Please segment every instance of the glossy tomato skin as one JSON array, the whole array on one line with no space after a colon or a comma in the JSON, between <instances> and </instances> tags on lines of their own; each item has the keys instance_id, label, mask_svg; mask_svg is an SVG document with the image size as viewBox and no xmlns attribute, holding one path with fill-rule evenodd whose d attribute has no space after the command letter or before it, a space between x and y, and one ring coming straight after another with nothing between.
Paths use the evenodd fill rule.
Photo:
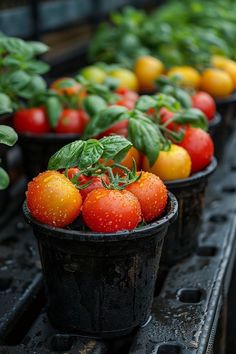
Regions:
<instances>
[{"instance_id":1,"label":"glossy tomato skin","mask_svg":"<svg viewBox=\"0 0 236 354\"><path fill-rule=\"evenodd\" d=\"M168 109L164 107L160 109L160 123L162 124L166 124L164 123L168 122L172 117L173 119L174 113L168 110ZM165 127L168 129L174 131L176 131L178 127L178 124L171 122Z\"/></svg>"},{"instance_id":2,"label":"glossy tomato skin","mask_svg":"<svg viewBox=\"0 0 236 354\"><path fill-rule=\"evenodd\" d=\"M108 176L104 174L100 176L94 176L88 177L90 176L80 175L78 178L78 180L81 186L85 185L88 183L90 183L86 188L80 189L80 193L82 197L83 201L84 201L87 196L92 190L97 189L105 189L105 188L102 183L102 179L108 186L110 182ZM70 168L68 171L68 178L71 179L78 173L79 173L79 169L77 168Z\"/></svg>"},{"instance_id":3,"label":"glossy tomato skin","mask_svg":"<svg viewBox=\"0 0 236 354\"><path fill-rule=\"evenodd\" d=\"M21 109L17 111L14 115L13 120L13 125L15 129L18 133L30 133L41 134L46 133L50 131L50 126L44 109L42 108L30 108L28 109Z\"/></svg>"},{"instance_id":4,"label":"glossy tomato skin","mask_svg":"<svg viewBox=\"0 0 236 354\"><path fill-rule=\"evenodd\" d=\"M65 134L67 133L82 134L84 129L84 122L81 118L81 115L78 110L70 109L64 109L62 112L55 130L56 133Z\"/></svg>"},{"instance_id":5,"label":"glossy tomato skin","mask_svg":"<svg viewBox=\"0 0 236 354\"><path fill-rule=\"evenodd\" d=\"M120 97L116 103L116 105L124 106L125 107L129 110L130 110L134 109L136 101L138 100L139 96L136 92L123 88L118 88L116 91L116 92Z\"/></svg>"},{"instance_id":6,"label":"glossy tomato skin","mask_svg":"<svg viewBox=\"0 0 236 354\"><path fill-rule=\"evenodd\" d=\"M56 171L47 171L42 173L41 173L30 182L29 182L26 194L27 205L32 216L37 220L48 225L59 227L64 227L70 224L77 218L81 211L82 199L80 193L72 183L62 174Z\"/></svg>"},{"instance_id":7,"label":"glossy tomato skin","mask_svg":"<svg viewBox=\"0 0 236 354\"><path fill-rule=\"evenodd\" d=\"M135 161L137 170L139 170L141 166L141 154L137 149L132 146L127 153L123 160L118 163L123 166L129 168L127 169L132 170L133 164L133 160ZM113 169L112 169L114 174L124 175L124 174L123 170L119 168L113 167ZM115 163L114 162L113 160L108 160L110 161L106 162L106 166L110 166ZM100 159L100 163L104 163L104 159Z\"/></svg>"},{"instance_id":8,"label":"glossy tomato skin","mask_svg":"<svg viewBox=\"0 0 236 354\"><path fill-rule=\"evenodd\" d=\"M117 190L97 189L89 193L85 200L82 210L83 219L87 226L93 231L97 232L110 233L125 230L133 230L141 220L141 208L138 199L131 193L125 190L121 191Z\"/></svg>"},{"instance_id":9,"label":"glossy tomato skin","mask_svg":"<svg viewBox=\"0 0 236 354\"><path fill-rule=\"evenodd\" d=\"M216 112L216 105L214 99L208 93L204 92L199 92L192 96L192 104L193 108L196 108L202 111L208 119L209 120L213 119Z\"/></svg>"},{"instance_id":10,"label":"glossy tomato skin","mask_svg":"<svg viewBox=\"0 0 236 354\"><path fill-rule=\"evenodd\" d=\"M100 134L99 134L98 138L101 138L105 136L116 135L118 135L126 137L128 136L128 119L121 121L117 123L116 123L112 126Z\"/></svg>"},{"instance_id":11,"label":"glossy tomato skin","mask_svg":"<svg viewBox=\"0 0 236 354\"><path fill-rule=\"evenodd\" d=\"M139 201L141 206L142 216L145 221L149 222L156 219L162 215L164 211L167 204L167 199L168 199L166 187L159 177L151 173L147 172L142 172L141 178L137 181L126 187L126 191L127 190L135 195Z\"/></svg>"},{"instance_id":12,"label":"glossy tomato skin","mask_svg":"<svg viewBox=\"0 0 236 354\"><path fill-rule=\"evenodd\" d=\"M180 144L178 144L187 150L191 158L192 164L191 172L194 173L202 170L209 165L213 157L214 153L214 145L212 140L209 134L199 128L188 127L185 132L184 138Z\"/></svg>"},{"instance_id":13,"label":"glossy tomato skin","mask_svg":"<svg viewBox=\"0 0 236 354\"><path fill-rule=\"evenodd\" d=\"M158 176L163 180L167 181L186 178L190 176L191 170L191 160L190 156L187 151L183 148L172 143L170 150L166 151L160 151L159 155L153 166L150 166L148 159L144 156L142 167L144 171L148 171Z\"/></svg>"},{"instance_id":14,"label":"glossy tomato skin","mask_svg":"<svg viewBox=\"0 0 236 354\"><path fill-rule=\"evenodd\" d=\"M83 109L80 109L78 110L80 119L83 127L83 131L87 125L88 124L90 119L88 115Z\"/></svg>"}]
</instances>

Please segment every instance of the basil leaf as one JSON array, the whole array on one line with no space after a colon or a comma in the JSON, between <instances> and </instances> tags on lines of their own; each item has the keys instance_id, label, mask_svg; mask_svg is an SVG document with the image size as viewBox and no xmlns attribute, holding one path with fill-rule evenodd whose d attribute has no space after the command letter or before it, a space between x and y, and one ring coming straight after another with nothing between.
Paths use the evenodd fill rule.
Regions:
<instances>
[{"instance_id":1,"label":"basil leaf","mask_svg":"<svg viewBox=\"0 0 236 354\"><path fill-rule=\"evenodd\" d=\"M41 42L33 41L29 41L27 42L29 46L30 46L33 51L34 55L39 55L44 53L48 51L49 49L49 47L45 44Z\"/></svg>"},{"instance_id":2,"label":"basil leaf","mask_svg":"<svg viewBox=\"0 0 236 354\"><path fill-rule=\"evenodd\" d=\"M92 119L97 113L106 108L107 108L107 105L104 99L96 95L89 95L84 99L83 104L85 110Z\"/></svg>"},{"instance_id":3,"label":"basil leaf","mask_svg":"<svg viewBox=\"0 0 236 354\"><path fill-rule=\"evenodd\" d=\"M120 106L112 106L110 107L105 109L97 113L94 117L89 123L86 127L84 134L84 138L87 139L87 138L96 136L103 132L113 125L118 122L129 118L128 110L124 107Z\"/></svg>"},{"instance_id":4,"label":"basil leaf","mask_svg":"<svg viewBox=\"0 0 236 354\"><path fill-rule=\"evenodd\" d=\"M156 105L156 101L153 97L146 95L142 95L137 101L135 105L135 108L141 111L146 112L151 108L155 107Z\"/></svg>"},{"instance_id":5,"label":"basil leaf","mask_svg":"<svg viewBox=\"0 0 236 354\"><path fill-rule=\"evenodd\" d=\"M159 94L152 97L156 100L156 108L160 109L163 107L165 107L172 111L176 111L180 109L181 107L180 103L173 97L169 95L163 94Z\"/></svg>"},{"instance_id":6,"label":"basil leaf","mask_svg":"<svg viewBox=\"0 0 236 354\"><path fill-rule=\"evenodd\" d=\"M111 159L115 161L115 162L119 162L123 160L129 150L132 146L132 143L125 138L121 136L115 135L112 136L105 137L100 140L100 141L104 148L104 152L103 153L102 158L107 161Z\"/></svg>"},{"instance_id":7,"label":"basil leaf","mask_svg":"<svg viewBox=\"0 0 236 354\"><path fill-rule=\"evenodd\" d=\"M24 56L24 57L29 59L30 58L33 56L33 50L30 45L29 45L23 40L18 38L10 37L0 37L0 48L3 48L10 53L14 53L15 54Z\"/></svg>"},{"instance_id":8,"label":"basil leaf","mask_svg":"<svg viewBox=\"0 0 236 354\"><path fill-rule=\"evenodd\" d=\"M20 94L23 88L29 83L31 79L29 75L23 71L22 70L18 70L14 72L8 77L9 85L11 85L13 91Z\"/></svg>"},{"instance_id":9,"label":"basil leaf","mask_svg":"<svg viewBox=\"0 0 236 354\"><path fill-rule=\"evenodd\" d=\"M18 138L16 133L11 127L4 125L0 125L0 143L10 146L13 146L17 140L17 138Z\"/></svg>"},{"instance_id":10,"label":"basil leaf","mask_svg":"<svg viewBox=\"0 0 236 354\"><path fill-rule=\"evenodd\" d=\"M170 95L174 97L181 105L184 108L188 108L192 107L192 102L191 97L184 89L178 88L168 85L163 88L162 92L168 95Z\"/></svg>"},{"instance_id":11,"label":"basil leaf","mask_svg":"<svg viewBox=\"0 0 236 354\"><path fill-rule=\"evenodd\" d=\"M60 116L62 112L62 106L60 101L58 97L52 96L48 98L46 102L46 108L47 114L49 121L51 127L54 128L57 126Z\"/></svg>"},{"instance_id":12,"label":"basil leaf","mask_svg":"<svg viewBox=\"0 0 236 354\"><path fill-rule=\"evenodd\" d=\"M0 167L0 190L6 189L8 187L9 183L9 177L7 173L4 169Z\"/></svg>"},{"instance_id":13,"label":"basil leaf","mask_svg":"<svg viewBox=\"0 0 236 354\"><path fill-rule=\"evenodd\" d=\"M50 68L50 66L48 64L38 60L31 60L25 64L25 70L33 74L43 74L47 72Z\"/></svg>"},{"instance_id":14,"label":"basil leaf","mask_svg":"<svg viewBox=\"0 0 236 354\"><path fill-rule=\"evenodd\" d=\"M53 155L50 159L48 163L48 169L51 170L59 170L79 165L78 164L79 158L84 146L85 142L81 140L78 140L66 145Z\"/></svg>"},{"instance_id":15,"label":"basil leaf","mask_svg":"<svg viewBox=\"0 0 236 354\"><path fill-rule=\"evenodd\" d=\"M94 139L90 139L85 142L84 143L83 149L79 158L78 165L81 169L88 167L99 161L103 153L104 149L103 145L98 140Z\"/></svg>"},{"instance_id":16,"label":"basil leaf","mask_svg":"<svg viewBox=\"0 0 236 354\"><path fill-rule=\"evenodd\" d=\"M46 90L46 84L43 78L37 75L33 75L31 78L30 82L18 93L19 96L24 98L29 99L41 93Z\"/></svg>"},{"instance_id":17,"label":"basil leaf","mask_svg":"<svg viewBox=\"0 0 236 354\"><path fill-rule=\"evenodd\" d=\"M200 128L204 130L207 130L208 128L208 121L204 114L199 110L194 108L189 108L191 109L187 109L181 112L176 113L173 117L173 121L180 124L190 124L191 126Z\"/></svg>"},{"instance_id":18,"label":"basil leaf","mask_svg":"<svg viewBox=\"0 0 236 354\"><path fill-rule=\"evenodd\" d=\"M159 154L161 146L161 133L156 125L149 119L137 113L136 116L132 116L129 121L128 132L128 137L134 146L136 148L140 151L144 153L147 157L151 166L154 164Z\"/></svg>"},{"instance_id":19,"label":"basil leaf","mask_svg":"<svg viewBox=\"0 0 236 354\"><path fill-rule=\"evenodd\" d=\"M6 94L2 93L0 93L0 114L7 113L9 113L13 111L12 104L10 99Z\"/></svg>"}]
</instances>

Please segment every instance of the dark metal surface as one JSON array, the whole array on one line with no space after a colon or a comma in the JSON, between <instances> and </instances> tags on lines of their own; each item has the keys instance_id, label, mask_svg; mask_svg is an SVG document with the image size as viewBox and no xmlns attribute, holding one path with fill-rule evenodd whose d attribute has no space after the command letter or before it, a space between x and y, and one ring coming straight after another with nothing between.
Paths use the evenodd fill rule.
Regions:
<instances>
[{"instance_id":1,"label":"dark metal surface","mask_svg":"<svg viewBox=\"0 0 236 354\"><path fill-rule=\"evenodd\" d=\"M211 177L207 193L207 202L203 217L203 223L199 235L199 245L197 254L172 268L164 280L160 278L157 283L151 321L144 327L123 338L114 340L98 341L73 334L69 335L55 330L49 323L45 313L45 299L43 295L39 261L31 231L23 219L22 215L12 217L16 205L7 205L5 209L10 210L1 218L0 245L1 262L0 275L0 309L2 317L0 324L1 342L0 353L45 354L49 353L86 354L207 354L225 354L224 343L226 338L228 343L227 354L234 354L235 346L235 335L232 329L226 333L223 318L226 323L227 302L229 285L233 294L231 281L236 247L235 239L236 187L236 130L226 145L226 152L216 173ZM229 298L232 313L235 299ZM219 327L219 318L222 325L223 329ZM216 332L218 337L216 343L215 338ZM19 197L14 199L21 201Z\"/></svg>"}]
</instances>

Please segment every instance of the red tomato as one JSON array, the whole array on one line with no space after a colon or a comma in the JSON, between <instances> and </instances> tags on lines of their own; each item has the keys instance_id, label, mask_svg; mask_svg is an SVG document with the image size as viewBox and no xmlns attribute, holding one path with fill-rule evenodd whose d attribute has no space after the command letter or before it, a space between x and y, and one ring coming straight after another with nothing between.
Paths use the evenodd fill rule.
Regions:
<instances>
[{"instance_id":1,"label":"red tomato","mask_svg":"<svg viewBox=\"0 0 236 354\"><path fill-rule=\"evenodd\" d=\"M90 182L90 185L83 189L80 189L80 193L82 197L83 201L84 201L87 196L92 190L97 189L105 189L105 188L102 183L102 179L108 186L110 182L108 176L104 174L100 176L94 176L88 177L90 176L80 175L78 178L79 183L80 181L80 185L84 185ZM71 179L78 173L79 173L79 169L77 168L70 168L68 171L68 178Z\"/></svg>"},{"instance_id":2,"label":"red tomato","mask_svg":"<svg viewBox=\"0 0 236 354\"><path fill-rule=\"evenodd\" d=\"M116 106L117 105L123 106L130 110L134 109L136 101L138 100L139 96L136 92L129 90L125 88L118 88L116 91L116 92L120 97L120 99L116 102Z\"/></svg>"},{"instance_id":3,"label":"red tomato","mask_svg":"<svg viewBox=\"0 0 236 354\"><path fill-rule=\"evenodd\" d=\"M39 221L46 224L57 227L63 227L68 225L74 221L79 215L81 210L82 200L80 193L72 183L62 174L56 171L47 171L42 173L41 173L30 182L26 194L27 205L32 216Z\"/></svg>"},{"instance_id":4,"label":"red tomato","mask_svg":"<svg viewBox=\"0 0 236 354\"><path fill-rule=\"evenodd\" d=\"M14 128L15 128L18 133L27 133L25 132L32 133L41 134L46 133L50 131L50 128L49 123L46 116L45 111L43 108L31 108L27 109L21 109L14 114L13 123Z\"/></svg>"},{"instance_id":5,"label":"red tomato","mask_svg":"<svg viewBox=\"0 0 236 354\"><path fill-rule=\"evenodd\" d=\"M82 109L81 109L77 112L79 112L80 119L83 125L83 130L84 130L90 119L87 113Z\"/></svg>"},{"instance_id":6,"label":"red tomato","mask_svg":"<svg viewBox=\"0 0 236 354\"><path fill-rule=\"evenodd\" d=\"M196 108L202 111L208 119L209 120L213 119L216 112L216 107L214 99L207 93L205 92L199 92L192 96L192 104L193 108Z\"/></svg>"},{"instance_id":7,"label":"red tomato","mask_svg":"<svg viewBox=\"0 0 236 354\"><path fill-rule=\"evenodd\" d=\"M126 137L128 136L128 119L121 121L117 123L116 123L105 131L103 133L99 134L98 138L101 138L105 136L114 135L118 135Z\"/></svg>"},{"instance_id":8,"label":"red tomato","mask_svg":"<svg viewBox=\"0 0 236 354\"><path fill-rule=\"evenodd\" d=\"M127 190L135 195L138 199L140 203L142 212L143 219L146 221L151 221L161 216L163 213L167 204L167 199L168 199L166 187L159 177L151 173L147 172L143 172L139 180L126 187L126 191ZM140 174L141 172L137 172Z\"/></svg>"},{"instance_id":9,"label":"red tomato","mask_svg":"<svg viewBox=\"0 0 236 354\"><path fill-rule=\"evenodd\" d=\"M172 117L173 119L174 113L168 110L168 109L164 107L160 109L160 120L161 124L168 122ZM165 127L170 130L175 131L178 129L178 124L171 122Z\"/></svg>"},{"instance_id":10,"label":"red tomato","mask_svg":"<svg viewBox=\"0 0 236 354\"><path fill-rule=\"evenodd\" d=\"M81 134L83 133L84 125L84 121L85 120L81 119L81 115L78 110L70 109L64 109L62 112L55 130L58 133L70 133Z\"/></svg>"},{"instance_id":11,"label":"red tomato","mask_svg":"<svg viewBox=\"0 0 236 354\"><path fill-rule=\"evenodd\" d=\"M179 145L186 149L190 156L192 162L191 173L195 173L195 172L203 170L211 161L213 157L214 151L214 145L212 140L209 134L199 128L194 128L190 127L186 129L184 137L182 141Z\"/></svg>"},{"instance_id":12,"label":"red tomato","mask_svg":"<svg viewBox=\"0 0 236 354\"><path fill-rule=\"evenodd\" d=\"M116 105L124 106L125 107L129 110L130 110L134 109L135 105L135 101L128 99L125 97L124 97L120 99L116 102Z\"/></svg>"},{"instance_id":13,"label":"red tomato","mask_svg":"<svg viewBox=\"0 0 236 354\"><path fill-rule=\"evenodd\" d=\"M133 230L141 220L141 208L138 199L131 193L125 190L119 191L120 190L96 189L89 193L83 205L82 212L83 218L87 226L93 231L107 233L125 230Z\"/></svg>"}]
</instances>

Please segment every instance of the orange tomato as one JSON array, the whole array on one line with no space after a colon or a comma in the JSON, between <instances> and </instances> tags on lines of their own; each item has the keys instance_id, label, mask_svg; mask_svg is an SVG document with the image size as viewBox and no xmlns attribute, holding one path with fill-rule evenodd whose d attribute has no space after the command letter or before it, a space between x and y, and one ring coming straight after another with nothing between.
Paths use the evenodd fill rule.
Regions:
<instances>
[{"instance_id":1,"label":"orange tomato","mask_svg":"<svg viewBox=\"0 0 236 354\"><path fill-rule=\"evenodd\" d=\"M132 146L124 158L119 164L126 167L131 170L132 168L132 162L134 158L138 171L140 169L141 159L141 155L137 149ZM122 170L118 168L113 168L113 173L123 174ZM111 160L112 161L108 161L107 164L108 166L113 164L115 162Z\"/></svg>"},{"instance_id":2,"label":"orange tomato","mask_svg":"<svg viewBox=\"0 0 236 354\"><path fill-rule=\"evenodd\" d=\"M200 86L202 90L207 92L214 97L220 97L227 96L233 92L234 86L233 82L229 74L226 72L222 70L214 68L210 68L205 70L202 74Z\"/></svg>"},{"instance_id":3,"label":"orange tomato","mask_svg":"<svg viewBox=\"0 0 236 354\"><path fill-rule=\"evenodd\" d=\"M181 85L185 87L193 88L197 89L199 87L200 83L200 75L198 71L192 67L188 66L175 66L177 67L172 67L168 72L168 76L171 77L176 76L174 75L179 75Z\"/></svg>"},{"instance_id":4,"label":"orange tomato","mask_svg":"<svg viewBox=\"0 0 236 354\"><path fill-rule=\"evenodd\" d=\"M74 221L78 216L80 214L82 202L82 198L79 191L64 175L56 171L48 171L41 173L30 182L29 182L26 194L27 205L31 214L36 220L49 225L57 227L63 227L68 225Z\"/></svg>"},{"instance_id":5,"label":"orange tomato","mask_svg":"<svg viewBox=\"0 0 236 354\"><path fill-rule=\"evenodd\" d=\"M135 64L134 70L136 75L138 79L140 90L141 91L145 92L146 91L153 91L155 88L154 80L158 78L164 71L164 66L162 62L158 59L154 57L150 56L143 56L138 58Z\"/></svg>"},{"instance_id":6,"label":"orange tomato","mask_svg":"<svg viewBox=\"0 0 236 354\"><path fill-rule=\"evenodd\" d=\"M159 177L154 174L147 172L143 172L139 180L127 186L126 189L127 190L136 196L139 201L141 208L143 218L146 222L151 221L161 216L165 209L167 202L168 197L167 195L167 191L166 187ZM140 172L137 173L140 174Z\"/></svg>"},{"instance_id":7,"label":"orange tomato","mask_svg":"<svg viewBox=\"0 0 236 354\"><path fill-rule=\"evenodd\" d=\"M60 78L56 80L51 84L50 88L60 94L73 95L77 93L78 93L81 88L81 85L72 78L68 77L63 77L65 78Z\"/></svg>"},{"instance_id":8,"label":"orange tomato","mask_svg":"<svg viewBox=\"0 0 236 354\"><path fill-rule=\"evenodd\" d=\"M143 167L142 165L144 171L148 171L158 176L163 180L171 180L187 178L190 174L191 170L191 160L190 156L187 151L183 148L174 144L172 144L169 151L161 151L156 161L153 166L150 166L149 162L146 156L144 157L143 162Z\"/></svg>"}]
</instances>

